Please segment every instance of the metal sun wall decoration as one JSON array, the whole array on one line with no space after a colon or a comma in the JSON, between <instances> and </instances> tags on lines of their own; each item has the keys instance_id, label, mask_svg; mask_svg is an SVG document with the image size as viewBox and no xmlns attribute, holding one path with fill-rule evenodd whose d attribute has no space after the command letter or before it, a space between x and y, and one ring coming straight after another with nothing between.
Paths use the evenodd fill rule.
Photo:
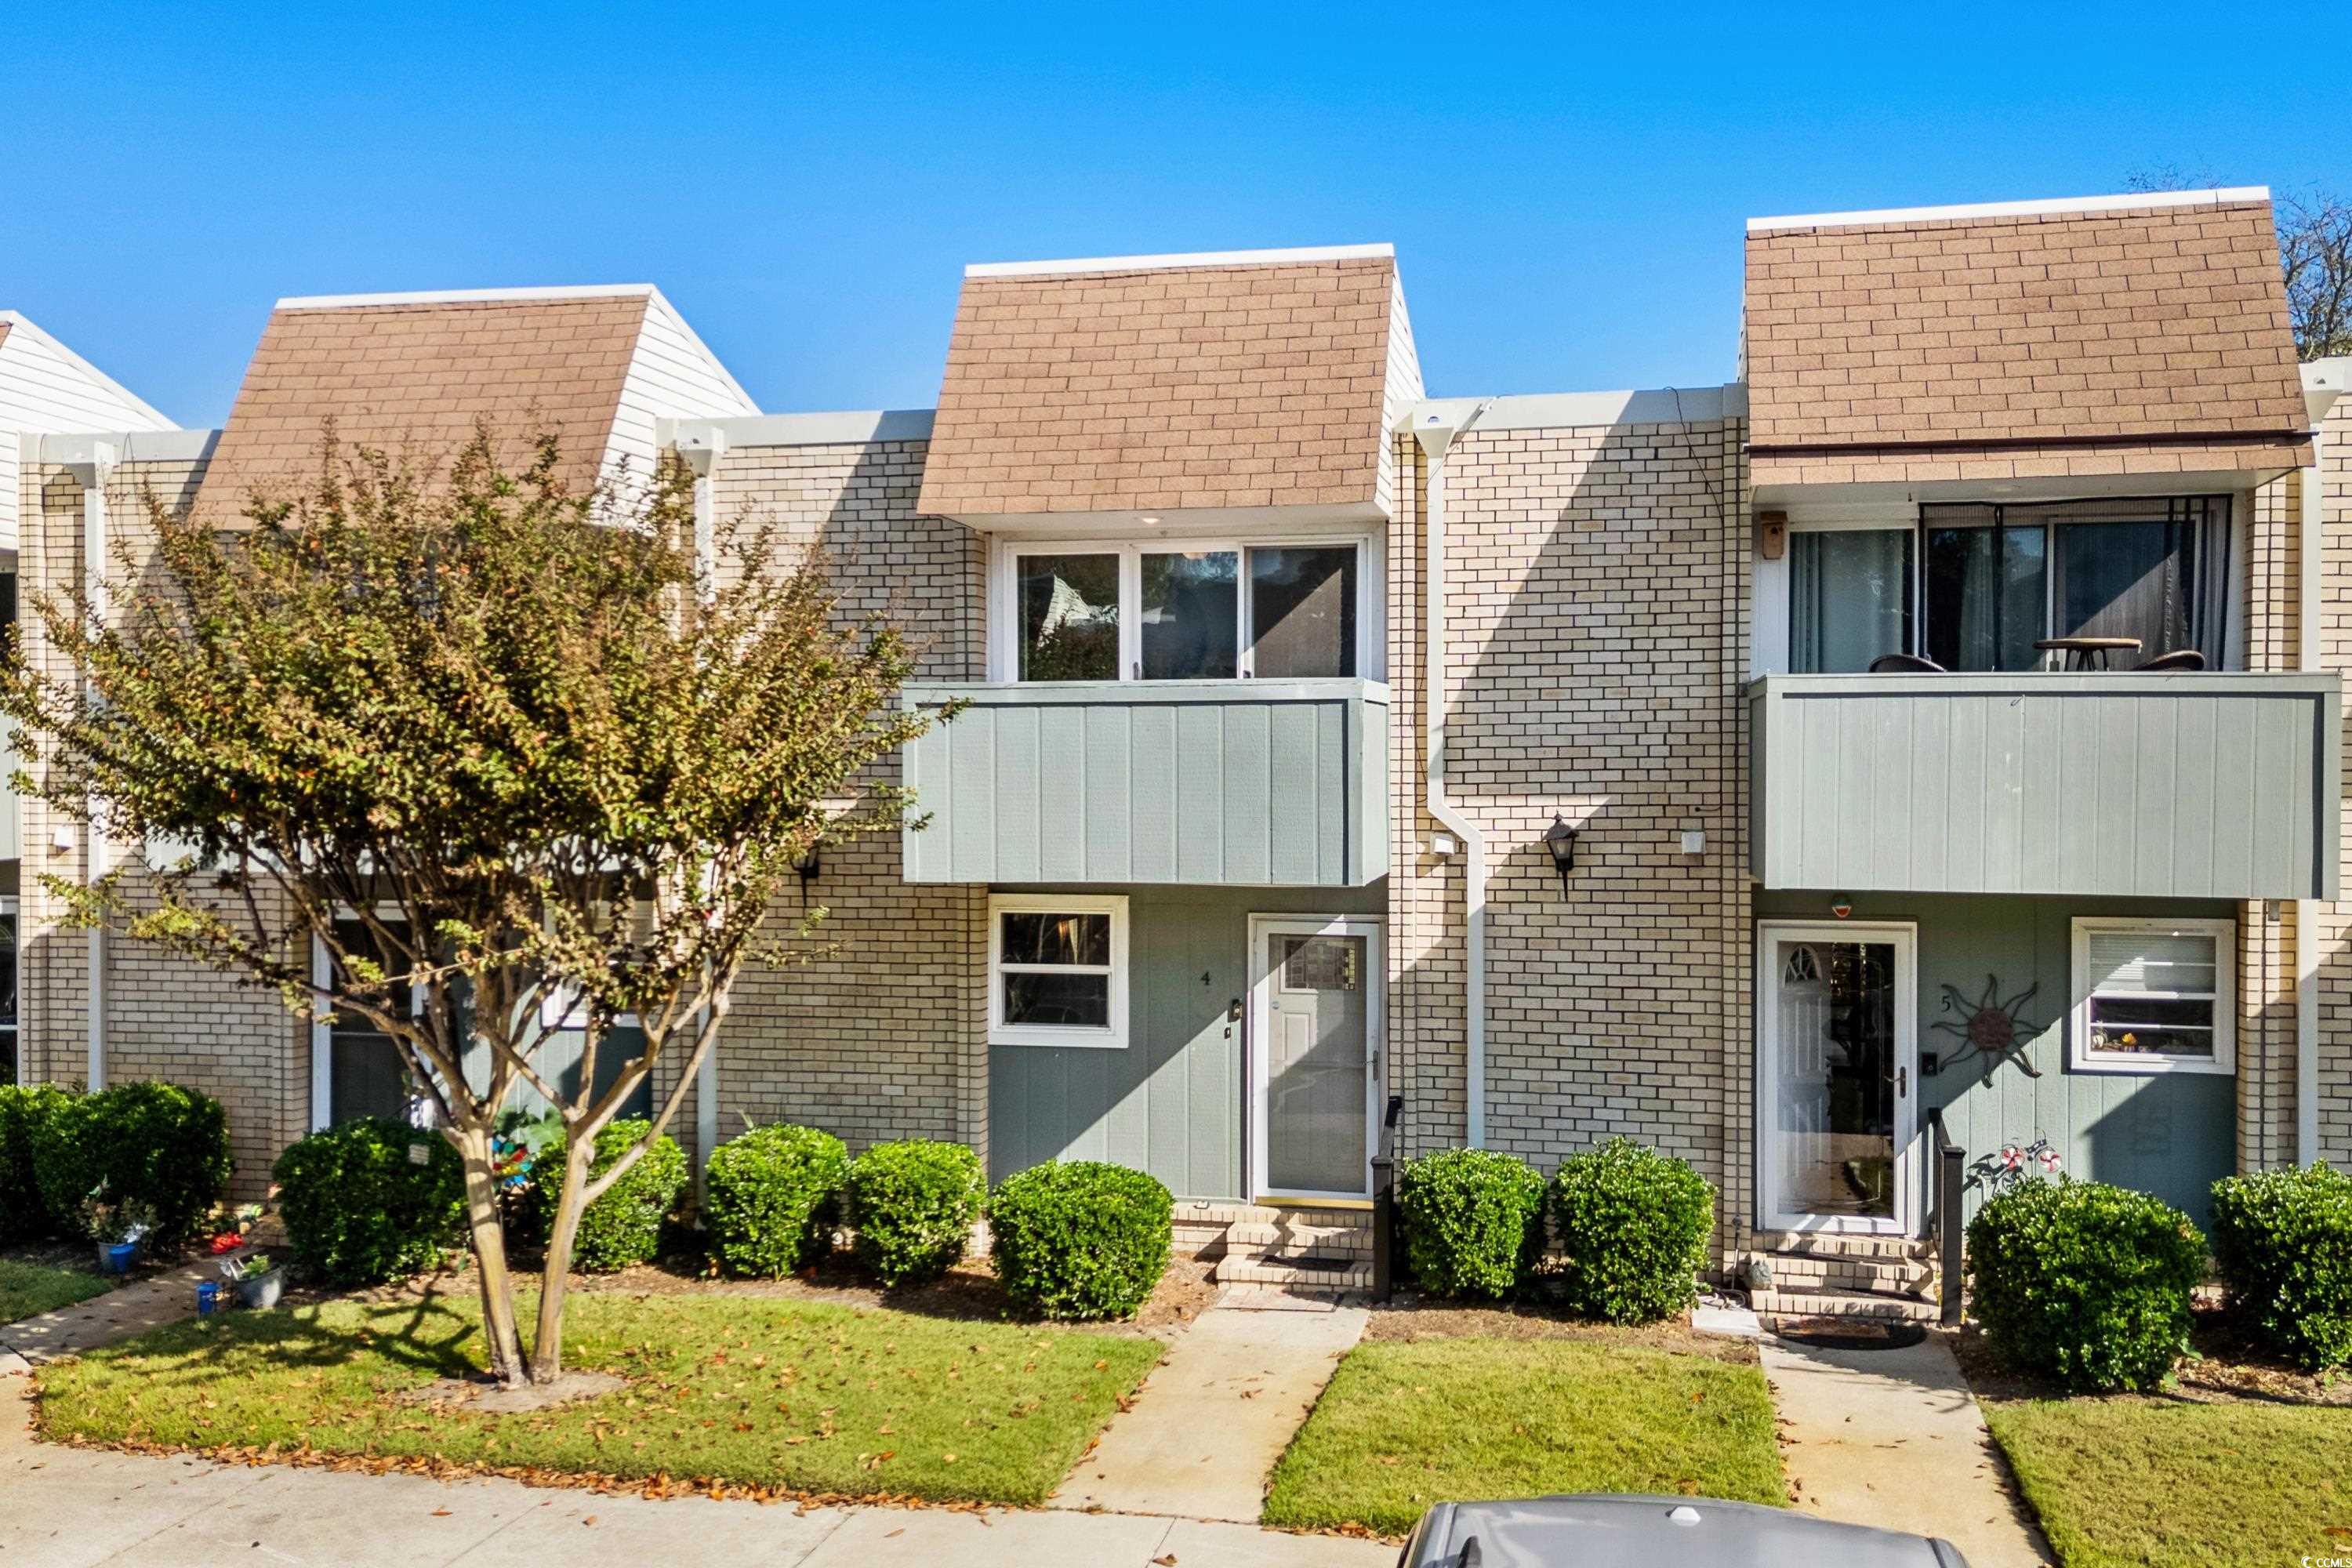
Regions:
<instances>
[{"instance_id":1,"label":"metal sun wall decoration","mask_svg":"<svg viewBox=\"0 0 2352 1568\"><path fill-rule=\"evenodd\" d=\"M2038 981L2007 1002L2000 1001L1998 978L1989 973L1983 996L1972 1004L1952 984L1942 984L1941 1010L1958 1016L1941 1020L1930 1026L1965 1041L1964 1047L1941 1065L1947 1068L1976 1057L1986 1058L1994 1068L2003 1059L2014 1059L2028 1078L2042 1076L2024 1055L2024 1047L2044 1027L2022 1022L2019 1015L2039 989Z\"/></svg>"}]
</instances>

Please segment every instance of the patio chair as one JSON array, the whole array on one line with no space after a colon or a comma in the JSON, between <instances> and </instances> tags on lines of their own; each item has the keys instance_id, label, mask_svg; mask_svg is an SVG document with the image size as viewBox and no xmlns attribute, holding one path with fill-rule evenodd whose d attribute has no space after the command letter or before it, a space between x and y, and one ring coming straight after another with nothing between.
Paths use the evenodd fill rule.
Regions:
<instances>
[{"instance_id":1,"label":"patio chair","mask_svg":"<svg viewBox=\"0 0 2352 1568\"><path fill-rule=\"evenodd\" d=\"M2202 651L2192 648L2184 648L2163 654L2135 667L2135 673L2158 673L2204 669L2208 664Z\"/></svg>"},{"instance_id":2,"label":"patio chair","mask_svg":"<svg viewBox=\"0 0 2352 1568\"><path fill-rule=\"evenodd\" d=\"M1883 655L1874 659L1868 667L1868 673L1946 673L1945 668L1929 659L1906 653L1895 652Z\"/></svg>"}]
</instances>

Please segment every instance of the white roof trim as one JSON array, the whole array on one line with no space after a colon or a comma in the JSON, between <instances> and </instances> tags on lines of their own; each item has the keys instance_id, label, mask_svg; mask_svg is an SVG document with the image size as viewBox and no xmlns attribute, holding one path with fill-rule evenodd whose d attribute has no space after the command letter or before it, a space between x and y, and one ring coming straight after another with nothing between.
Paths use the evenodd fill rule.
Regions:
<instances>
[{"instance_id":1,"label":"white roof trim","mask_svg":"<svg viewBox=\"0 0 2352 1568\"><path fill-rule=\"evenodd\" d=\"M821 412L759 415L712 420L679 420L674 427L674 439L715 432L723 437L726 451L750 447L832 445L851 445L928 439L933 431L934 409L910 410Z\"/></svg>"},{"instance_id":2,"label":"white roof trim","mask_svg":"<svg viewBox=\"0 0 2352 1568\"><path fill-rule=\"evenodd\" d=\"M656 296L658 291L652 284L621 284L461 289L280 298L275 307L280 310L320 310L395 305L489 301L515 301L597 298Z\"/></svg>"},{"instance_id":3,"label":"white roof trim","mask_svg":"<svg viewBox=\"0 0 2352 1568\"><path fill-rule=\"evenodd\" d=\"M1484 412L1465 436L1507 428L1613 427L1633 425L1685 425L1713 423L1747 414L1747 387L1742 382L1721 384L1635 390L1509 395L1486 400ZM1412 407L1400 429L1412 429L1424 411L1453 409L1475 399L1424 399Z\"/></svg>"},{"instance_id":4,"label":"white roof trim","mask_svg":"<svg viewBox=\"0 0 2352 1568\"><path fill-rule=\"evenodd\" d=\"M209 458L220 434L219 430L173 428L159 431L50 433L39 437L39 459L45 463L60 464L87 461L89 447L95 441L113 445L120 462L192 460Z\"/></svg>"},{"instance_id":5,"label":"white roof trim","mask_svg":"<svg viewBox=\"0 0 2352 1568\"><path fill-rule=\"evenodd\" d=\"M2191 191L2133 193L2120 195L1798 215L1749 218L1746 226L1749 234L1779 230L2139 209L2160 207L2228 205L2270 200L2268 186L2245 186Z\"/></svg>"},{"instance_id":6,"label":"white roof trim","mask_svg":"<svg viewBox=\"0 0 2352 1568\"><path fill-rule=\"evenodd\" d=\"M967 279L1063 275L1162 269L1257 266L1356 259L1394 258L1393 244L1371 244L987 263L968 264L963 274Z\"/></svg>"},{"instance_id":7,"label":"white roof trim","mask_svg":"<svg viewBox=\"0 0 2352 1568\"><path fill-rule=\"evenodd\" d=\"M177 423L163 414L18 311L0 309L0 322L5 322L14 331L21 331L66 359L69 363L141 414L151 418L164 429L178 429Z\"/></svg>"}]
</instances>

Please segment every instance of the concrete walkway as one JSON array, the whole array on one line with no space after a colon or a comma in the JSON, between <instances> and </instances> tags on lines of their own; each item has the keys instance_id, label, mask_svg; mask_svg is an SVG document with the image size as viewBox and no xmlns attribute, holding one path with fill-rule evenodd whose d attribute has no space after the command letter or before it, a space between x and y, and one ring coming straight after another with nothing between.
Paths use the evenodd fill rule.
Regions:
<instances>
[{"instance_id":1,"label":"concrete walkway","mask_svg":"<svg viewBox=\"0 0 2352 1568\"><path fill-rule=\"evenodd\" d=\"M1920 1344L1902 1350L1855 1352L1821 1350L1767 1336L1760 1341L1764 1370L1773 1388L1788 1474L1797 1485L1800 1507L1823 1517L1941 1537L1957 1545L1973 1568L2029 1568L2055 1561L2031 1514L2012 1493L2004 1467L1949 1348L1933 1334Z\"/></svg>"},{"instance_id":2,"label":"concrete walkway","mask_svg":"<svg viewBox=\"0 0 2352 1568\"><path fill-rule=\"evenodd\" d=\"M219 1283L225 1299L235 1289L220 1274L220 1263L271 1248L269 1243L257 1241L219 1257L204 1257L62 1309L0 1326L0 1376L126 1338L194 1315L195 1287L205 1280Z\"/></svg>"},{"instance_id":3,"label":"concrete walkway","mask_svg":"<svg viewBox=\"0 0 2352 1568\"><path fill-rule=\"evenodd\" d=\"M638 1496L536 1489L499 1479L454 1481L280 1466L227 1467L186 1458L145 1458L35 1444L26 1427L29 1378L0 1378L0 1562L11 1568L86 1568L107 1563L146 1568L215 1568L227 1561L270 1568L312 1563L364 1568L425 1568L562 1562L574 1568L847 1568L866 1564L954 1564L966 1568L1386 1568L1396 1551L1372 1542L1279 1534L1226 1522L1064 1512L960 1512L879 1508L812 1510L696 1499L651 1501Z\"/></svg>"},{"instance_id":4,"label":"concrete walkway","mask_svg":"<svg viewBox=\"0 0 2352 1568\"><path fill-rule=\"evenodd\" d=\"M1130 1409L1115 1417L1097 1449L1077 1466L1051 1500L1050 1507L1255 1523L1260 1515L1268 1475L1345 1353L1360 1339L1368 1316L1364 1308L1245 1288L1230 1290L1179 1337Z\"/></svg>"}]
</instances>

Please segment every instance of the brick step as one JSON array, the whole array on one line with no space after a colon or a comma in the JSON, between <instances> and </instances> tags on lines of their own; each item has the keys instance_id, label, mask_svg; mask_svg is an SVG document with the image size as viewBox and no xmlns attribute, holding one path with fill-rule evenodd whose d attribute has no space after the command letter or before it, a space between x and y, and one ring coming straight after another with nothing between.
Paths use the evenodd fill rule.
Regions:
<instances>
[{"instance_id":1,"label":"brick step","mask_svg":"<svg viewBox=\"0 0 2352 1568\"><path fill-rule=\"evenodd\" d=\"M1180 1226L1189 1224L1274 1224L1285 1222L1333 1226L1369 1226L1372 1217L1370 1208L1323 1207L1310 1205L1265 1205L1217 1200L1180 1200L1174 1206L1174 1222Z\"/></svg>"},{"instance_id":2,"label":"brick step","mask_svg":"<svg viewBox=\"0 0 2352 1568\"><path fill-rule=\"evenodd\" d=\"M1935 1302L1901 1296L1837 1289L1795 1290L1773 1289L1751 1293L1751 1306L1759 1315L1791 1317L1852 1317L1930 1322L1938 1318L1938 1306Z\"/></svg>"},{"instance_id":3,"label":"brick step","mask_svg":"<svg viewBox=\"0 0 2352 1568\"><path fill-rule=\"evenodd\" d=\"M1325 1260L1329 1266L1316 1268L1304 1259L1292 1260L1281 1253L1261 1254L1231 1253L1217 1262L1213 1278L1220 1284L1267 1285L1287 1286L1304 1291L1369 1290L1372 1273L1370 1261L1332 1257Z\"/></svg>"},{"instance_id":4,"label":"brick step","mask_svg":"<svg viewBox=\"0 0 2352 1568\"><path fill-rule=\"evenodd\" d=\"M1279 1251L1337 1252L1370 1257L1374 1242L1370 1226L1327 1226L1283 1220L1272 1223L1237 1222L1226 1227L1225 1239L1229 1251L1270 1249Z\"/></svg>"},{"instance_id":5,"label":"brick step","mask_svg":"<svg viewBox=\"0 0 2352 1568\"><path fill-rule=\"evenodd\" d=\"M1938 1274L1934 1267L1925 1262L1906 1259L1827 1258L1797 1255L1775 1255L1770 1258L1775 1289L1805 1290L1832 1289L1896 1295L1931 1295Z\"/></svg>"},{"instance_id":6,"label":"brick step","mask_svg":"<svg viewBox=\"0 0 2352 1568\"><path fill-rule=\"evenodd\" d=\"M1759 1237L1759 1248L1775 1256L1850 1259L1906 1259L1932 1263L1937 1254L1934 1243L1918 1238L1816 1232L1798 1232Z\"/></svg>"}]
</instances>

